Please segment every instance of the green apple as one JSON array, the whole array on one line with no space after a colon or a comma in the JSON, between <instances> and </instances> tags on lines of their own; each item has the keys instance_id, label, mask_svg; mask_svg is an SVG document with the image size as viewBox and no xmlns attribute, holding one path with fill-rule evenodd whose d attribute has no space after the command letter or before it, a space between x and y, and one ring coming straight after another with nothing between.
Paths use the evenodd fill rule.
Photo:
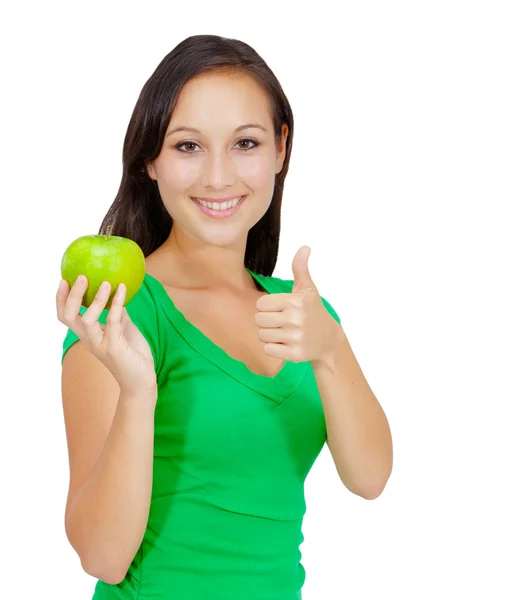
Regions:
<instances>
[{"instance_id":1,"label":"green apple","mask_svg":"<svg viewBox=\"0 0 510 600\"><path fill-rule=\"evenodd\" d=\"M61 263L61 277L68 282L71 288L80 274L87 276L88 285L82 301L82 306L89 307L103 281L108 281L111 286L111 294L103 310L109 310L119 283L126 284L126 297L123 305L128 304L139 290L143 282L145 274L145 258L140 246L131 239L119 236L109 235L111 226L107 226L106 235L89 235L78 238L69 245L64 254Z\"/></svg>"}]
</instances>

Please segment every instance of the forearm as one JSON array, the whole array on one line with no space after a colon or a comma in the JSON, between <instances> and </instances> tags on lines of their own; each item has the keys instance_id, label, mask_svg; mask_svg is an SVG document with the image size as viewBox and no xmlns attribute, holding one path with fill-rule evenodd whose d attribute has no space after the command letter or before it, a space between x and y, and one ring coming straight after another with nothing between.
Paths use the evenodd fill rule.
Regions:
<instances>
[{"instance_id":1,"label":"forearm","mask_svg":"<svg viewBox=\"0 0 510 600\"><path fill-rule=\"evenodd\" d=\"M313 362L314 372L322 402L326 421L328 444L338 472L343 482L350 491L368 499L373 499L381 493L391 473L393 456L391 433L385 414L377 399L372 392L354 355L343 329L339 326L337 343L334 351L326 360Z\"/></svg>"},{"instance_id":2,"label":"forearm","mask_svg":"<svg viewBox=\"0 0 510 600\"><path fill-rule=\"evenodd\" d=\"M102 454L96 466L86 481L77 492L69 509L66 521L66 531L70 542L80 557L84 570L96 578L115 583L122 579L141 543L147 525L152 489L154 429L154 414L155 398L129 397L121 393L110 431Z\"/></svg>"}]
</instances>

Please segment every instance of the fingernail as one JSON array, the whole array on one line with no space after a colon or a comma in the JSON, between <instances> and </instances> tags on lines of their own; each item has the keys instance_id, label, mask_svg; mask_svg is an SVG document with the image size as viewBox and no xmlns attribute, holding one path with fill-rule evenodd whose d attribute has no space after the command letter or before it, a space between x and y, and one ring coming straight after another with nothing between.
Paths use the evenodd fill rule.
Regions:
<instances>
[{"instance_id":1,"label":"fingernail","mask_svg":"<svg viewBox=\"0 0 510 600\"><path fill-rule=\"evenodd\" d=\"M63 291L65 287L66 282L64 281L66 280L61 279L59 285L59 291Z\"/></svg>"}]
</instances>

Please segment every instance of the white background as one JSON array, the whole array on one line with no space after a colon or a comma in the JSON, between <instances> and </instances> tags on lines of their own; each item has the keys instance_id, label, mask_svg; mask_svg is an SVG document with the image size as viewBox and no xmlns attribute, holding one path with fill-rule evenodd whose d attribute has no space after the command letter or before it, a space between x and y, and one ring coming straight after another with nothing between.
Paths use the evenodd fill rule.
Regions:
<instances>
[{"instance_id":1,"label":"white background","mask_svg":"<svg viewBox=\"0 0 510 600\"><path fill-rule=\"evenodd\" d=\"M301 245L311 246L310 271L321 294L335 307L365 376L389 418L394 442L394 471L382 495L371 502L353 495L342 485L326 445L306 481L307 510L303 527L304 600L510 599L508 482L510 374L509 265L510 53L508 3L485 1L315 2L299 5L293 2L25 2L3 10L1 44L2 273L0 278L3 352L1 386L2 598L90 600L96 580L84 573L63 529L68 479L68 460L60 393L61 347L66 328L56 318L55 299L63 251L77 236L96 233L120 183L122 145L129 118L142 87L162 58L187 36L206 33L241 39L254 47L273 69L292 105L295 118L294 146L284 194L280 253L274 276L292 279L291 261Z\"/></svg>"}]
</instances>

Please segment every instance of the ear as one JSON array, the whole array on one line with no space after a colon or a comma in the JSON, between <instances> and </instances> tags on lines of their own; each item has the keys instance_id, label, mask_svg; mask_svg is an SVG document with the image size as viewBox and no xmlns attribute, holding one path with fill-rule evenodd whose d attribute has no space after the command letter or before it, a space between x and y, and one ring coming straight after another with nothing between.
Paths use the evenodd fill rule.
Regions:
<instances>
[{"instance_id":1,"label":"ear","mask_svg":"<svg viewBox=\"0 0 510 600\"><path fill-rule=\"evenodd\" d=\"M147 172L151 178L152 179L156 181L157 178L156 175L153 165L151 162L146 162L145 164Z\"/></svg>"},{"instance_id":2,"label":"ear","mask_svg":"<svg viewBox=\"0 0 510 600\"><path fill-rule=\"evenodd\" d=\"M277 168L276 173L278 173L282 170L286 155L286 143L289 131L288 125L285 122L282 126L281 137L277 153Z\"/></svg>"}]
</instances>

